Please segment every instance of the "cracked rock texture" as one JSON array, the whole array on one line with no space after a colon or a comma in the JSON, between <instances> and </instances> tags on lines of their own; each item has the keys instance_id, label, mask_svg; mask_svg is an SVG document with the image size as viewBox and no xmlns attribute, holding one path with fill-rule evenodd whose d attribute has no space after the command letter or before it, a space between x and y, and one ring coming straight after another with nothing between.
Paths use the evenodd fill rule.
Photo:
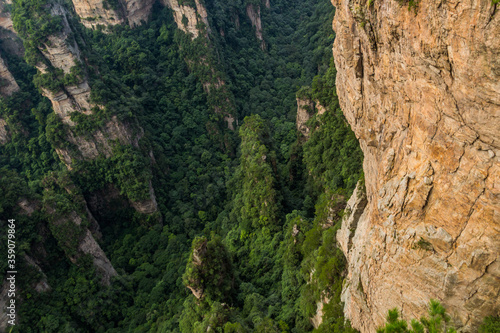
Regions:
<instances>
[{"instance_id":1,"label":"cracked rock texture","mask_svg":"<svg viewBox=\"0 0 500 333\"><path fill-rule=\"evenodd\" d=\"M405 319L418 318L426 313L426 306L430 298L439 299L449 312L455 325L463 332L474 332L485 316L499 314L500 306L500 23L500 8L489 0L472 0L468 2L420 0L416 12L394 0L366 2L359 0L331 0L337 9L334 22L336 37L333 50L337 72L337 89L342 109L360 142L364 154L367 206L355 221L345 222L340 233L342 246L348 261L348 274L342 297L345 304L345 314L355 328L363 332L373 332L382 324L389 309L399 307Z\"/></svg>"}]
</instances>

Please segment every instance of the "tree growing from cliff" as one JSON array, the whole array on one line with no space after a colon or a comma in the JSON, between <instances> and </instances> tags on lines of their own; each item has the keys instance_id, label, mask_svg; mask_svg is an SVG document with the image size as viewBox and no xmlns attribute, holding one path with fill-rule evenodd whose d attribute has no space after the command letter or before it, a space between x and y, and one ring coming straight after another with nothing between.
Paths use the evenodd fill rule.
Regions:
<instances>
[{"instance_id":1,"label":"tree growing from cliff","mask_svg":"<svg viewBox=\"0 0 500 333\"><path fill-rule=\"evenodd\" d=\"M377 329L377 333L453 333L457 331L449 325L450 318L446 311L446 309L436 300L431 299L429 303L429 307L428 311L429 317L423 317L419 320L415 319L411 320L411 328L408 328L408 324L407 321L400 319L400 314L397 308L388 311L386 326Z\"/></svg>"}]
</instances>

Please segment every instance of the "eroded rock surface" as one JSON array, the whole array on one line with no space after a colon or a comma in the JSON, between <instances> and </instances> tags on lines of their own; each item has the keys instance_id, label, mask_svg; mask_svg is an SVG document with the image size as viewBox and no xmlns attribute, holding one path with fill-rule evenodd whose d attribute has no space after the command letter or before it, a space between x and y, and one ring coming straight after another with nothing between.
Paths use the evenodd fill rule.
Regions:
<instances>
[{"instance_id":1,"label":"eroded rock surface","mask_svg":"<svg viewBox=\"0 0 500 333\"><path fill-rule=\"evenodd\" d=\"M10 138L7 127L7 124L5 120L0 118L0 145L3 145L9 142Z\"/></svg>"},{"instance_id":2,"label":"eroded rock surface","mask_svg":"<svg viewBox=\"0 0 500 333\"><path fill-rule=\"evenodd\" d=\"M344 238L343 246L348 262L348 277L343 294L346 315L355 327L364 332L373 332L384 322L387 311L395 307L401 308L404 319L418 318L425 313L429 298L439 299L451 314L454 324L464 332L474 332L484 316L498 315L500 308L500 147L500 13L490 0L454 1L419 1L416 12L396 1L332 0L336 7L334 55L337 72L337 88L341 106L363 149L368 205L359 220L354 234ZM341 233L347 236L349 225L345 224Z\"/></svg>"},{"instance_id":3,"label":"eroded rock surface","mask_svg":"<svg viewBox=\"0 0 500 333\"><path fill-rule=\"evenodd\" d=\"M200 25L202 22L207 32L209 30L208 15L206 9L203 4L199 0L195 0L196 9L188 5L183 5L179 4L178 0L163 0L164 5L170 7L173 11L174 15L174 19L177 25L178 29L191 34L193 39L198 37L203 31Z\"/></svg>"},{"instance_id":4,"label":"eroded rock surface","mask_svg":"<svg viewBox=\"0 0 500 333\"><path fill-rule=\"evenodd\" d=\"M261 11L260 6L252 4L248 4L246 8L247 15L251 21L252 25L255 29L255 33L256 37L261 43L261 49L264 50L266 49L266 44L264 40L263 35L261 16ZM270 3L269 5L268 9L270 7Z\"/></svg>"},{"instance_id":5,"label":"eroded rock surface","mask_svg":"<svg viewBox=\"0 0 500 333\"><path fill-rule=\"evenodd\" d=\"M13 76L8 69L3 59L0 56L0 95L4 97L10 96L11 95L15 92L19 90L19 87Z\"/></svg>"},{"instance_id":6,"label":"eroded rock surface","mask_svg":"<svg viewBox=\"0 0 500 333\"><path fill-rule=\"evenodd\" d=\"M109 25L122 24L124 23L123 14L119 10L111 8L108 3L100 0L72 0L76 13L81 19L82 24L89 28L94 28L100 25L107 26Z\"/></svg>"},{"instance_id":7,"label":"eroded rock surface","mask_svg":"<svg viewBox=\"0 0 500 333\"><path fill-rule=\"evenodd\" d=\"M309 99L305 98L298 98L296 99L297 103L297 108L296 125L297 129L301 132L305 139L307 140L310 134L310 127L306 124L315 114L320 115L325 113L326 109L317 101L313 101Z\"/></svg>"},{"instance_id":8,"label":"eroded rock surface","mask_svg":"<svg viewBox=\"0 0 500 333\"><path fill-rule=\"evenodd\" d=\"M154 0L117 0L113 6L110 2L101 0L72 0L77 15L81 18L81 22L88 28L95 28L99 25L105 26L128 23L132 27L139 25L143 22L147 22L151 13Z\"/></svg>"}]
</instances>

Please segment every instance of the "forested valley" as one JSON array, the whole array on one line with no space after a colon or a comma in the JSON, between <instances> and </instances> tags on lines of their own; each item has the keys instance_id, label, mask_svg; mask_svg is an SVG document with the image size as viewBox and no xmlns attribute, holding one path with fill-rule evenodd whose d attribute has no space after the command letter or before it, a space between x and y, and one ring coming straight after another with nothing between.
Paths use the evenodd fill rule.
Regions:
<instances>
[{"instance_id":1,"label":"forested valley","mask_svg":"<svg viewBox=\"0 0 500 333\"><path fill-rule=\"evenodd\" d=\"M364 192L361 149L340 109L335 86L336 72L332 57L334 7L325 0L272 0L269 7L257 0L203 0L209 19L196 39L177 27L172 9L155 2L149 20L133 27L123 24L91 29L84 26L69 2L47 0L14 0L9 7L15 29L24 42L25 57L9 51L2 41L0 53L20 90L0 99L0 119L5 122L6 140L0 140L0 229L6 230L7 218L16 220L18 305L18 322L12 332L355 332L344 318L340 296L347 263L335 239L347 202L354 190ZM70 36L80 51L80 63L71 64L71 72L66 74L48 62L44 47L56 43L50 36L60 33L61 26L71 27ZM62 90L70 96L72 87L89 83L93 112L72 112L63 123L47 96ZM125 124L131 145L118 136L91 158L78 151L78 142L91 142L111 124ZM100 267L96 266L96 254L83 248L87 239L95 239L107 258ZM249 6L259 6L262 23L261 40L247 14ZM48 9L55 2L68 13L60 17ZM297 111L306 117L302 124L297 124ZM1 261L0 273L7 271L7 262ZM195 8L194 0L178 2ZM109 267L107 278L103 278L102 267ZM0 253L8 253L2 239ZM108 7L118 6L114 1L107 1Z\"/></svg>"}]
</instances>

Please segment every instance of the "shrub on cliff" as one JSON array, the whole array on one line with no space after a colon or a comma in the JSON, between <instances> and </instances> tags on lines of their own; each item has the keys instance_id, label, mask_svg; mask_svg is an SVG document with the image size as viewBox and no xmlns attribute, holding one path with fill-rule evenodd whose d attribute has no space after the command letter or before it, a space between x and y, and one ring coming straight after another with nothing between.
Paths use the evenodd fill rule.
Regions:
<instances>
[{"instance_id":1,"label":"shrub on cliff","mask_svg":"<svg viewBox=\"0 0 500 333\"><path fill-rule=\"evenodd\" d=\"M500 333L500 317L497 317L489 316L484 319L483 323L479 328L479 333Z\"/></svg>"},{"instance_id":2,"label":"shrub on cliff","mask_svg":"<svg viewBox=\"0 0 500 333\"><path fill-rule=\"evenodd\" d=\"M450 317L447 315L446 310L438 301L431 299L430 301L428 310L429 318L423 317L419 320L412 319L411 324L411 328L408 328L408 322L399 318L400 314L397 308L388 311L387 322L385 326L377 329L377 333L433 333L453 333L457 331L449 325Z\"/></svg>"}]
</instances>

